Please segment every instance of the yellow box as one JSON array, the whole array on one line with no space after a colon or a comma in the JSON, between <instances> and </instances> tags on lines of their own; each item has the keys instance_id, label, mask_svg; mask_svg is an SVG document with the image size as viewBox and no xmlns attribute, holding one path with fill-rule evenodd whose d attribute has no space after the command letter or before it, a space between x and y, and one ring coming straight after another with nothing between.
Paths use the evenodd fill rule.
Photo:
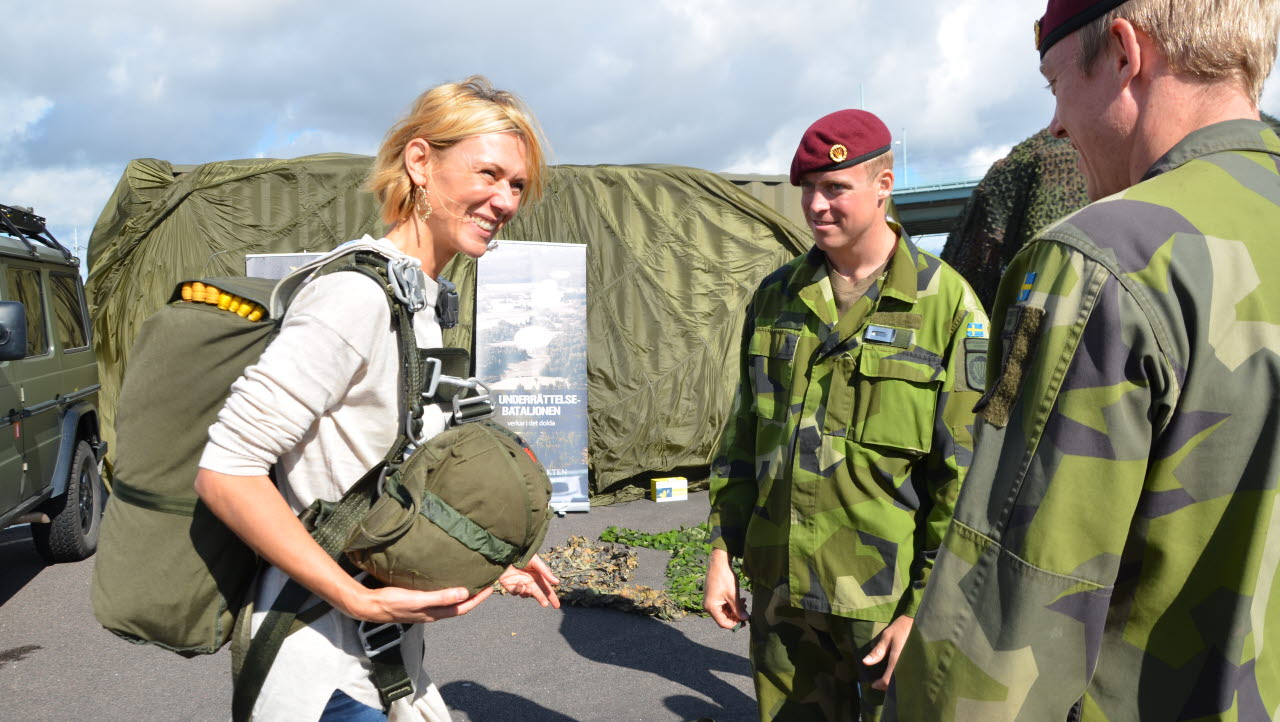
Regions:
<instances>
[{"instance_id":1,"label":"yellow box","mask_svg":"<svg viewBox=\"0 0 1280 722\"><path fill-rule=\"evenodd\" d=\"M651 479L651 498L657 502L663 502L687 500L688 496L688 483L686 477L666 477Z\"/></svg>"}]
</instances>

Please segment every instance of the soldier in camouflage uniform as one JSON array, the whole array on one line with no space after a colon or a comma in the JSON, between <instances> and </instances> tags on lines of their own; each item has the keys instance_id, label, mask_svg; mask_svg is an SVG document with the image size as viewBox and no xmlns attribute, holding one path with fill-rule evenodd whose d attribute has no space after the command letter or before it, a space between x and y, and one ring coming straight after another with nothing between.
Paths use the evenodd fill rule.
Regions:
<instances>
[{"instance_id":1,"label":"soldier in camouflage uniform","mask_svg":"<svg viewBox=\"0 0 1280 722\"><path fill-rule=\"evenodd\" d=\"M883 213L893 185L889 131L877 117L864 111L846 110L822 118L807 130L792 165L791 182L801 186L804 208L815 236L815 248L764 278L747 312L742 346L740 386L710 482L712 549L704 605L721 627L732 627L748 618L729 559L741 556L752 586L751 655L761 720L877 720L885 689L909 629L971 455L972 410L985 377L986 318L974 294L957 272L915 246Z\"/></svg>"},{"instance_id":2,"label":"soldier in camouflage uniform","mask_svg":"<svg viewBox=\"0 0 1280 722\"><path fill-rule=\"evenodd\" d=\"M1280 248L1280 140L1258 117L1257 99L1275 58L1280 11L1275 0L1051 0L1039 26L1042 69L1058 99L1052 132L1072 139L1081 155L1092 204L1046 229L1014 258L996 299L991 381L980 403L975 459L893 684L885 717L908 720L1272 720L1280 711Z\"/></svg>"}]
</instances>

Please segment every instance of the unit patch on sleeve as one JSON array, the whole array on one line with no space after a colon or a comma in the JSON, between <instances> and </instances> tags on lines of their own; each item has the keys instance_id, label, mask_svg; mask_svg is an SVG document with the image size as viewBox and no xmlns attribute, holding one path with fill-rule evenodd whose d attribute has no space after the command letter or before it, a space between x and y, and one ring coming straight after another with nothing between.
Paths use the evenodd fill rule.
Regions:
<instances>
[{"instance_id":1,"label":"unit patch on sleeve","mask_svg":"<svg viewBox=\"0 0 1280 722\"><path fill-rule=\"evenodd\" d=\"M987 356L989 340L985 338L972 337L965 339L964 344L965 357L964 362L966 384L975 391L984 392L986 388Z\"/></svg>"},{"instance_id":2,"label":"unit patch on sleeve","mask_svg":"<svg viewBox=\"0 0 1280 722\"><path fill-rule=\"evenodd\" d=\"M1007 425L1026 372L1031 364L1045 312L1040 308L1018 305L1009 310L1002 336L1003 355L1001 371L993 386L987 390L973 410L988 422L999 429Z\"/></svg>"}]
</instances>

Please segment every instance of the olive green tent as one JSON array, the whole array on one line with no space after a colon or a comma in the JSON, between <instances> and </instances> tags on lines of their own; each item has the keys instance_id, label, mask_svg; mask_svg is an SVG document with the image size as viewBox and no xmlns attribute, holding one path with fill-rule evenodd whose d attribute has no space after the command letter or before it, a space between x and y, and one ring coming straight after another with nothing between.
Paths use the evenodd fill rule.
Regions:
<instances>
[{"instance_id":1,"label":"olive green tent","mask_svg":"<svg viewBox=\"0 0 1280 722\"><path fill-rule=\"evenodd\" d=\"M593 493L625 479L685 467L704 468L709 463L737 381L738 335L747 299L762 277L809 246L810 234L715 173L675 166L556 166L550 172L546 198L521 212L502 234L509 239L587 244L588 312L589 456ZM375 200L360 188L373 159L363 156L328 154L288 160L257 159L211 163L183 169L153 158L131 162L94 229L90 243L88 292L101 375L104 431L110 437L115 403L127 365L129 348L143 320L167 301L175 283L191 277L243 274L245 254L327 250L346 240L382 231ZM459 256L442 273L460 286L463 322L445 337L446 344L472 347L475 262Z\"/></svg>"}]
</instances>

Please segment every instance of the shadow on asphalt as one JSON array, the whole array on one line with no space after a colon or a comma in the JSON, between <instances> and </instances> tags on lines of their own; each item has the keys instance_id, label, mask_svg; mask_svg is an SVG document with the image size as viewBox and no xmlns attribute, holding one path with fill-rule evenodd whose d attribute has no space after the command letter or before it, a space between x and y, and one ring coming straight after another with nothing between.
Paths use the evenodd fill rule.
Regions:
<instances>
[{"instance_id":1,"label":"shadow on asphalt","mask_svg":"<svg viewBox=\"0 0 1280 722\"><path fill-rule=\"evenodd\" d=\"M726 652L689 639L679 626L711 621L688 618L675 625L615 610L566 607L562 611L559 633L573 653L590 662L632 670L634 674L601 672L599 681L565 680L563 705L555 702L560 696L554 686L536 691L539 701L568 710L596 709L616 712L619 698L634 704L634 719L664 719L668 713L682 720L712 719L721 722L756 719L755 699L724 679L738 675L750 679L750 667L745 655ZM465 678L447 683L440 689L450 708L472 720L509 719L524 722L566 722L580 718L546 707L531 698L499 689L504 685L491 683L493 687ZM607 718L588 713L580 719L602 719ZM591 669L591 665L571 664L576 669Z\"/></svg>"},{"instance_id":2,"label":"shadow on asphalt","mask_svg":"<svg viewBox=\"0 0 1280 722\"><path fill-rule=\"evenodd\" d=\"M0 607L12 598L27 584L37 577L47 565L36 552L29 528L25 526L8 528L0 532L0 567L4 572L0 577Z\"/></svg>"},{"instance_id":3,"label":"shadow on asphalt","mask_svg":"<svg viewBox=\"0 0 1280 722\"><path fill-rule=\"evenodd\" d=\"M672 694L662 696L661 704L685 720L708 718L723 720L749 719L755 715L755 700L713 673L740 675L750 678L750 666L745 656L727 652L692 641L676 627L650 618L601 609L568 609L563 615L561 634L573 650L586 659L645 672L670 681L673 685ZM702 695L705 699L683 694L675 685ZM685 623L697 623L691 617Z\"/></svg>"},{"instance_id":4,"label":"shadow on asphalt","mask_svg":"<svg viewBox=\"0 0 1280 722\"><path fill-rule=\"evenodd\" d=\"M492 719L495 711L500 711L501 718L529 722L575 722L574 718L552 711L516 694L490 689L479 683L456 681L445 685L439 690L452 710L465 713L470 720Z\"/></svg>"}]
</instances>

